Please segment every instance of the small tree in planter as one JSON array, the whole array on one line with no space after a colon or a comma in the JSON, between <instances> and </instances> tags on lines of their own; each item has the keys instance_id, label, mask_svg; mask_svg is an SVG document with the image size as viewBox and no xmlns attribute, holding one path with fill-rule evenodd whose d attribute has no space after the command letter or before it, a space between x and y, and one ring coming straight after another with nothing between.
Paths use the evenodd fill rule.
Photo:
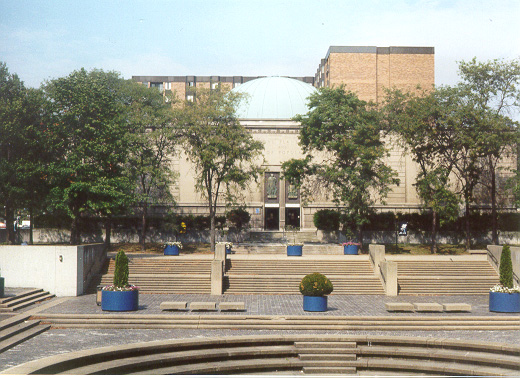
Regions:
<instances>
[{"instance_id":1,"label":"small tree in planter","mask_svg":"<svg viewBox=\"0 0 520 378\"><path fill-rule=\"evenodd\" d=\"M129 274L128 259L124 251L120 250L116 257L113 285L103 287L101 305L103 311L136 311L138 308L138 300L139 288L128 283Z\"/></svg>"},{"instance_id":2,"label":"small tree in planter","mask_svg":"<svg viewBox=\"0 0 520 378\"><path fill-rule=\"evenodd\" d=\"M303 307L304 311L327 311L327 295L333 291L333 284L325 275L318 273L313 273L305 276L302 280L299 288L304 297L303 302Z\"/></svg>"},{"instance_id":3,"label":"small tree in planter","mask_svg":"<svg viewBox=\"0 0 520 378\"><path fill-rule=\"evenodd\" d=\"M496 312L520 312L520 288L514 285L513 278L513 273L510 246L504 245L501 256L499 269L500 279L500 284L496 285L490 289L489 298L489 310Z\"/></svg>"},{"instance_id":4,"label":"small tree in planter","mask_svg":"<svg viewBox=\"0 0 520 378\"><path fill-rule=\"evenodd\" d=\"M302 256L302 253L303 243L300 243L296 242L296 237L298 230L299 232L299 227L289 225L285 227L285 231L290 232L292 235L292 242L288 242L287 245L287 256Z\"/></svg>"}]
</instances>

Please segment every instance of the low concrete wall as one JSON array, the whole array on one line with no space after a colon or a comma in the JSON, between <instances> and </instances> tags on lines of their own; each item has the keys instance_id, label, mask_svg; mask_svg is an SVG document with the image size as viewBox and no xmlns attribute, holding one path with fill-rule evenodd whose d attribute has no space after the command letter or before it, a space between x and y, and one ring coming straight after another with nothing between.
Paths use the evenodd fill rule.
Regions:
<instances>
[{"instance_id":1,"label":"low concrete wall","mask_svg":"<svg viewBox=\"0 0 520 378\"><path fill-rule=\"evenodd\" d=\"M106 255L103 244L95 245L67 246L0 246L0 264L1 274L5 279L5 286L10 287L33 288L41 288L57 296L76 296L83 295L91 279L102 267Z\"/></svg>"},{"instance_id":2,"label":"low concrete wall","mask_svg":"<svg viewBox=\"0 0 520 378\"><path fill-rule=\"evenodd\" d=\"M520 286L520 247L510 247L514 278L515 284ZM494 245L488 245L487 248L488 252L489 260L498 272L499 268L500 260L503 246L499 245L500 246Z\"/></svg>"}]
</instances>

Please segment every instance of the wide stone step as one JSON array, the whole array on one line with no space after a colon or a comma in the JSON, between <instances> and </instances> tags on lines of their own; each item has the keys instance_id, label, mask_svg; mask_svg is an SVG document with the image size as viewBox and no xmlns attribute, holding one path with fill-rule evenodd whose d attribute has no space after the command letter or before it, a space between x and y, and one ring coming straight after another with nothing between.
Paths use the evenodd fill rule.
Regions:
<instances>
[{"instance_id":1,"label":"wide stone step","mask_svg":"<svg viewBox=\"0 0 520 378\"><path fill-rule=\"evenodd\" d=\"M56 295L41 291L35 294L23 297L0 305L0 313L5 312L13 312L32 305L54 297Z\"/></svg>"},{"instance_id":2,"label":"wide stone step","mask_svg":"<svg viewBox=\"0 0 520 378\"><path fill-rule=\"evenodd\" d=\"M31 321L29 324L21 325L15 327L11 330L12 334L3 338L0 342L0 354L7 350L42 333L51 328L51 325L39 325L39 321ZM3 332L7 335L8 330Z\"/></svg>"}]
</instances>

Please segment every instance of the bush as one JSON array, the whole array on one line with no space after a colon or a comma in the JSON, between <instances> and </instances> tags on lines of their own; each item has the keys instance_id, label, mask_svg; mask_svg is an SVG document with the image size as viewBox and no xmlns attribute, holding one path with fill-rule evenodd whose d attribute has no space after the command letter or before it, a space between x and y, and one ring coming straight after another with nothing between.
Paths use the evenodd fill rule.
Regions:
<instances>
[{"instance_id":1,"label":"bush","mask_svg":"<svg viewBox=\"0 0 520 378\"><path fill-rule=\"evenodd\" d=\"M122 288L128 286L129 271L128 262L128 258L122 249L120 250L116 256L115 265L114 278L113 280L114 286Z\"/></svg>"},{"instance_id":2,"label":"bush","mask_svg":"<svg viewBox=\"0 0 520 378\"><path fill-rule=\"evenodd\" d=\"M313 221L316 228L320 230L327 231L335 231L339 230L340 220L340 215L338 211L329 209L323 209L316 212L313 217Z\"/></svg>"},{"instance_id":3,"label":"bush","mask_svg":"<svg viewBox=\"0 0 520 378\"><path fill-rule=\"evenodd\" d=\"M300 284L300 291L303 295L310 296L321 296L329 294L333 291L333 285L329 279L325 275L318 273L313 273L305 276L302 280Z\"/></svg>"},{"instance_id":4,"label":"bush","mask_svg":"<svg viewBox=\"0 0 520 378\"><path fill-rule=\"evenodd\" d=\"M499 270L500 276L500 283L505 287L509 288L513 288L513 273L511 255L510 247L508 245L504 245L502 251L500 262Z\"/></svg>"},{"instance_id":5,"label":"bush","mask_svg":"<svg viewBox=\"0 0 520 378\"><path fill-rule=\"evenodd\" d=\"M250 215L248 211L243 208L236 208L238 209L233 209L228 212L227 215L227 219L231 225L235 227L236 229L240 230L246 226L250 221L251 216Z\"/></svg>"}]
</instances>

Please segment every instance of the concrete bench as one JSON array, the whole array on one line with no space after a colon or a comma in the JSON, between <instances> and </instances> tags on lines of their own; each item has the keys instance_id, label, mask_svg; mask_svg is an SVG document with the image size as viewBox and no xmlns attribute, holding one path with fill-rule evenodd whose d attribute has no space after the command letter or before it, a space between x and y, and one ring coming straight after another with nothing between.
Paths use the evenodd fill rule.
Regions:
<instances>
[{"instance_id":1,"label":"concrete bench","mask_svg":"<svg viewBox=\"0 0 520 378\"><path fill-rule=\"evenodd\" d=\"M162 302L160 305L160 309L164 311L171 310L186 310L187 308L187 302Z\"/></svg>"},{"instance_id":2,"label":"concrete bench","mask_svg":"<svg viewBox=\"0 0 520 378\"><path fill-rule=\"evenodd\" d=\"M471 312L472 308L470 304L464 303L444 303L443 306L445 312Z\"/></svg>"},{"instance_id":3,"label":"concrete bench","mask_svg":"<svg viewBox=\"0 0 520 378\"><path fill-rule=\"evenodd\" d=\"M193 311L216 311L216 303L214 302L191 302L189 306L189 309Z\"/></svg>"},{"instance_id":4,"label":"concrete bench","mask_svg":"<svg viewBox=\"0 0 520 378\"><path fill-rule=\"evenodd\" d=\"M414 305L410 303L402 302L392 302L390 303L385 303L385 307L387 311L392 311L409 312L413 312L414 310Z\"/></svg>"},{"instance_id":5,"label":"concrete bench","mask_svg":"<svg viewBox=\"0 0 520 378\"><path fill-rule=\"evenodd\" d=\"M442 312L444 307L440 304L436 303L414 303L415 310L418 312Z\"/></svg>"},{"instance_id":6,"label":"concrete bench","mask_svg":"<svg viewBox=\"0 0 520 378\"><path fill-rule=\"evenodd\" d=\"M245 311L245 303L243 302L220 302L219 305L219 309L222 311Z\"/></svg>"}]
</instances>

